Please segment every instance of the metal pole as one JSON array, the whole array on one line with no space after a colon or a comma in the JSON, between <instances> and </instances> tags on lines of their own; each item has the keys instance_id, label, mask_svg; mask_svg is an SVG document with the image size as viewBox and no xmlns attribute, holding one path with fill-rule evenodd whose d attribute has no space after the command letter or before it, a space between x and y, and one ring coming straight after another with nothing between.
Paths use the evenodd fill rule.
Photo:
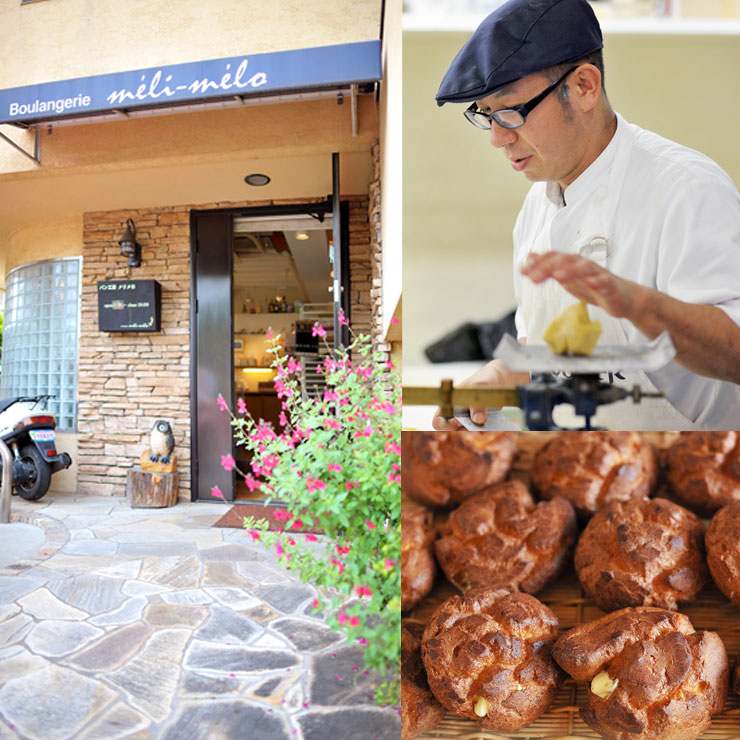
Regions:
<instances>
[{"instance_id":1,"label":"metal pole","mask_svg":"<svg viewBox=\"0 0 740 740\"><path fill-rule=\"evenodd\" d=\"M333 288L333 295L334 305L333 310L334 332L334 348L338 350L342 343L342 327L339 322L338 312L342 304L341 281L342 271L349 268L341 263L341 231L340 208L340 155L335 151L332 155L332 180L333 190L332 195L333 217L333 269L334 273Z\"/></svg>"},{"instance_id":2,"label":"metal pole","mask_svg":"<svg viewBox=\"0 0 740 740\"><path fill-rule=\"evenodd\" d=\"M0 439L0 457L2 461L3 468L2 481L0 485L0 524L10 522L10 516L11 494L13 483L13 461L11 453L7 445L4 440Z\"/></svg>"}]
</instances>

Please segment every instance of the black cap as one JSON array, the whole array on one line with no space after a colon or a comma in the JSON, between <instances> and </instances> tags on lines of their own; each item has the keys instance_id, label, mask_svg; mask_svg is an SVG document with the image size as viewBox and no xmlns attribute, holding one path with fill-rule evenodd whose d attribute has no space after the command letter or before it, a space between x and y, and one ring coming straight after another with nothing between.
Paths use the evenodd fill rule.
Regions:
<instances>
[{"instance_id":1,"label":"black cap","mask_svg":"<svg viewBox=\"0 0 740 740\"><path fill-rule=\"evenodd\" d=\"M436 96L439 107L448 101L461 103L479 100L525 76L555 65L578 59L602 48L603 42L600 26L590 5L586 0L508 0L482 22L454 59L443 79Z\"/></svg>"}]
</instances>

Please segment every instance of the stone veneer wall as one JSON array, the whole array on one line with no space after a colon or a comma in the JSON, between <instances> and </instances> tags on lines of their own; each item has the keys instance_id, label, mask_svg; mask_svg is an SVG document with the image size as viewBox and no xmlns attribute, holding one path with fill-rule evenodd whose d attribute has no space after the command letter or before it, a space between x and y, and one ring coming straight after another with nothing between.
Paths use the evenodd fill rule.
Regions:
<instances>
[{"instance_id":1,"label":"stone veneer wall","mask_svg":"<svg viewBox=\"0 0 740 740\"><path fill-rule=\"evenodd\" d=\"M193 206L87 213L84 218L80 348L78 392L78 492L124 496L127 471L148 447L148 438L155 419L164 418L171 422L175 434L181 497L190 498L190 210L273 205L272 201L237 203L216 203ZM162 286L161 333L102 333L97 328L97 281L132 278L158 280ZM349 199L351 323L354 331L369 332L379 324L374 314L380 302L371 297L377 288L374 283L379 257L379 228L376 223L371 240L370 218L372 207L367 196L356 196ZM142 265L130 269L117 244L129 217L135 221L138 241L142 244ZM306 203L307 199L280 202Z\"/></svg>"}]
</instances>

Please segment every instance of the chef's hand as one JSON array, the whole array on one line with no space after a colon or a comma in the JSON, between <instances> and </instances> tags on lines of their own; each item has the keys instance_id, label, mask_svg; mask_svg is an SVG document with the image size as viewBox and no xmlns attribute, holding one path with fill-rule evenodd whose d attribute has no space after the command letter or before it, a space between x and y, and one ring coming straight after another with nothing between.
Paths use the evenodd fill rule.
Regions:
<instances>
[{"instance_id":1,"label":"chef's hand","mask_svg":"<svg viewBox=\"0 0 740 740\"><path fill-rule=\"evenodd\" d=\"M552 277L562 285L564 289L579 299L602 308L611 315L618 318L626 318L636 302L636 291L643 290L642 286L614 275L596 263L578 255L550 251L542 254L530 254L520 271L538 284Z\"/></svg>"},{"instance_id":2,"label":"chef's hand","mask_svg":"<svg viewBox=\"0 0 740 740\"><path fill-rule=\"evenodd\" d=\"M499 360L493 360L464 381L457 385L462 386L513 387L530 381L530 373L515 373L511 371ZM432 423L433 429L440 431L459 431L464 429L463 425L456 419L452 418L448 420L441 416L440 409L436 410ZM470 408L471 420L476 424L481 425L485 424L487 417L486 408Z\"/></svg>"}]
</instances>

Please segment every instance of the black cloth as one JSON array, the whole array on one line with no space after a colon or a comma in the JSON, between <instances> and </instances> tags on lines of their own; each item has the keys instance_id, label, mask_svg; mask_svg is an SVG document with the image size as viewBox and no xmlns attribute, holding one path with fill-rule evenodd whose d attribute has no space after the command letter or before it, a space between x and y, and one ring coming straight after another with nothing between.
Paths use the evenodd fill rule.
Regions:
<instances>
[{"instance_id":1,"label":"black cloth","mask_svg":"<svg viewBox=\"0 0 740 740\"><path fill-rule=\"evenodd\" d=\"M462 325L427 347L424 351L426 356L432 363L489 360L493 358L493 352L504 335L508 333L515 337L517 336L514 318L516 312L512 311L498 321L479 324L470 322Z\"/></svg>"},{"instance_id":2,"label":"black cloth","mask_svg":"<svg viewBox=\"0 0 740 740\"><path fill-rule=\"evenodd\" d=\"M439 107L447 102L470 102L484 98L497 90L526 76L554 65L579 59L604 47L602 33L597 19L587 0L508 0L488 16L479 26L457 55L444 76L436 96Z\"/></svg>"}]
</instances>

